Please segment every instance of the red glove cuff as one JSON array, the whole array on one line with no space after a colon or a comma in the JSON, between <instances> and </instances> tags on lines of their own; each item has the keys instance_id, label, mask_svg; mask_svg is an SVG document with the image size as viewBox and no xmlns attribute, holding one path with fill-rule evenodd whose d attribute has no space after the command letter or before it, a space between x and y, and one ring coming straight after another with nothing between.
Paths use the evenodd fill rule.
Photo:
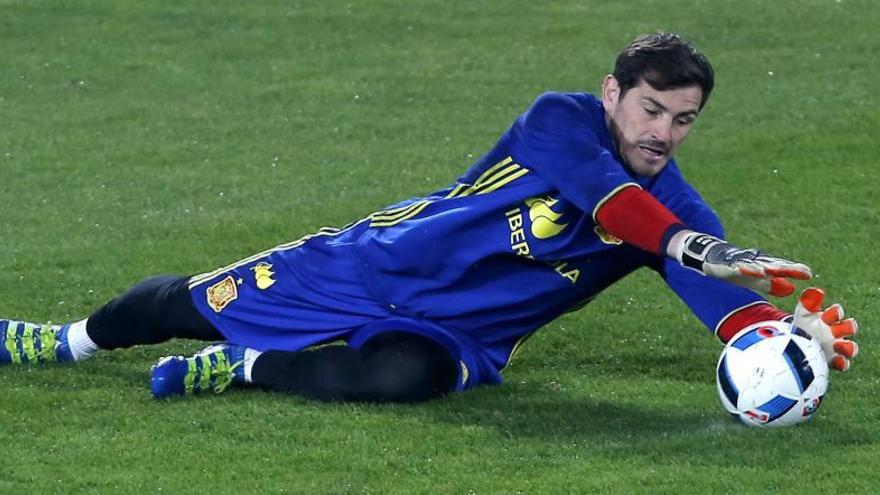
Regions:
<instances>
[{"instance_id":1,"label":"red glove cuff","mask_svg":"<svg viewBox=\"0 0 880 495\"><path fill-rule=\"evenodd\" d=\"M604 230L625 242L652 253L663 256L666 254L666 246L672 234L684 227L683 222L650 194L635 186L623 188L601 204L595 214L595 220Z\"/></svg>"},{"instance_id":2,"label":"red glove cuff","mask_svg":"<svg viewBox=\"0 0 880 495\"><path fill-rule=\"evenodd\" d=\"M716 334L721 341L725 343L729 341L735 334L744 328L755 323L772 320L782 320L791 315L765 301L761 301L734 311L727 316L721 321L716 330Z\"/></svg>"}]
</instances>

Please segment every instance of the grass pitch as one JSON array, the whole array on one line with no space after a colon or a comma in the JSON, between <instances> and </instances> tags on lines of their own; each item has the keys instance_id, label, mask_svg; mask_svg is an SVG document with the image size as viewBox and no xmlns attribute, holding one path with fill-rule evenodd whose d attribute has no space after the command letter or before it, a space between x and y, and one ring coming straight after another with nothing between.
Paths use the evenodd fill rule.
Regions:
<instances>
[{"instance_id":1,"label":"grass pitch","mask_svg":"<svg viewBox=\"0 0 880 495\"><path fill-rule=\"evenodd\" d=\"M201 345L185 341L109 353L77 366L0 370L0 437L5 445L0 471L0 493L541 493L874 492L880 439L878 420L877 300L880 295L877 132L877 38L880 10L871 0L553 2L253 1L138 2L1 0L0 5L0 184L0 315L54 322L81 317L147 274L202 272L328 225L341 225L399 199L446 186L486 149L535 96L547 90L596 91L618 50L637 34L658 29L679 31L705 51L717 70L718 87L679 158L683 171L725 220L730 239L810 262L822 287L860 320L862 353L851 373L834 376L827 401L809 425L772 431L746 429L729 420L717 401L713 373L720 347L653 274L638 272L577 313L568 315L532 337L505 375L508 383L417 406L328 405L252 391L161 403L148 396L148 368L161 354L195 352ZM793 297L777 304L793 308Z\"/></svg>"}]
</instances>

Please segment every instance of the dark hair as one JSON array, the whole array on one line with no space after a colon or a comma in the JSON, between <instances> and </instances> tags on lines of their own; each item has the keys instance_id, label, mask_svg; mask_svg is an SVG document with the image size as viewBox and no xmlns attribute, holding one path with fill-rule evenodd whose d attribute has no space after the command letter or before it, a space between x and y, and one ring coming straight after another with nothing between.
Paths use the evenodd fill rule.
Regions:
<instances>
[{"instance_id":1,"label":"dark hair","mask_svg":"<svg viewBox=\"0 0 880 495\"><path fill-rule=\"evenodd\" d=\"M674 33L653 33L636 38L620 52L616 60L613 74L620 86L621 99L629 89L638 85L644 79L650 86L659 91L680 88L698 84L702 90L701 109L705 104L714 86L714 71L708 59L694 47Z\"/></svg>"}]
</instances>

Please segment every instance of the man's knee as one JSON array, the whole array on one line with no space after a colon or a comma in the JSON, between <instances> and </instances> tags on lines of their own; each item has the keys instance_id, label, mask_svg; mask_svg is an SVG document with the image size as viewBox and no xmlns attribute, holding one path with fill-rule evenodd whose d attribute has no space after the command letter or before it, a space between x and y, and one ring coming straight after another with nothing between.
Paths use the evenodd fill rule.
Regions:
<instances>
[{"instance_id":1,"label":"man's knee","mask_svg":"<svg viewBox=\"0 0 880 495\"><path fill-rule=\"evenodd\" d=\"M458 379L458 370L455 359L443 346L427 337L407 332L386 332L376 336L365 343L361 348L362 371L360 375L366 400L377 402L418 402L442 396L454 390Z\"/></svg>"},{"instance_id":2,"label":"man's knee","mask_svg":"<svg viewBox=\"0 0 880 495\"><path fill-rule=\"evenodd\" d=\"M298 352L268 351L260 355L252 369L253 383L273 390L294 393L311 399L323 401L396 402L418 402L441 396L455 389L458 377L456 362L446 349L429 338L405 332L385 332L375 336L356 349L341 345L328 346Z\"/></svg>"}]
</instances>

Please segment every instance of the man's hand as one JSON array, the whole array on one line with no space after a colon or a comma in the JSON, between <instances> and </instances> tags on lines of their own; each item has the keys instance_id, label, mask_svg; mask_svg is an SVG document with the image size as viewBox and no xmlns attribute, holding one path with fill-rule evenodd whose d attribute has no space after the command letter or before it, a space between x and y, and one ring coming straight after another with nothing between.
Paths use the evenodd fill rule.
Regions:
<instances>
[{"instance_id":1,"label":"man's hand","mask_svg":"<svg viewBox=\"0 0 880 495\"><path fill-rule=\"evenodd\" d=\"M743 249L710 235L686 230L675 234L668 244L667 253L675 258L684 266L694 269L712 277L776 296L788 296L794 292L795 287L788 279L806 280L812 277L810 268L804 264L773 256L755 249Z\"/></svg>"},{"instance_id":2,"label":"man's hand","mask_svg":"<svg viewBox=\"0 0 880 495\"><path fill-rule=\"evenodd\" d=\"M858 326L854 318L844 319L844 311L840 304L835 304L822 311L822 304L825 295L823 289L812 287L805 290L801 295L795 311L792 324L806 332L821 345L830 367L842 371L847 371L851 364L851 359L855 358L858 353L858 346L856 342L845 339L856 334L858 330Z\"/></svg>"}]
</instances>

